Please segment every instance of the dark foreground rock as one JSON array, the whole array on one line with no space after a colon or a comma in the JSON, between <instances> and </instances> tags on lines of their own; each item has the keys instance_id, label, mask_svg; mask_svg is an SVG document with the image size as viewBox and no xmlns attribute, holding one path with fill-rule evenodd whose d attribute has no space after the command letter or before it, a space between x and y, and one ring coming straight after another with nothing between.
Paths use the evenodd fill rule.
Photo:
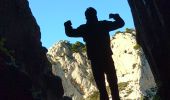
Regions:
<instances>
[{"instance_id":1,"label":"dark foreground rock","mask_svg":"<svg viewBox=\"0 0 170 100\"><path fill-rule=\"evenodd\" d=\"M168 0L128 0L129 4L130 5L134 21L137 33L137 40L138 42L142 47L145 53L147 59L150 65L156 81L159 88L158 93L159 97L160 95L161 100L170 100L170 74L169 76L170 70L170 40L169 42L170 34L170 11L169 9L170 5L170 1Z\"/></svg>"},{"instance_id":2,"label":"dark foreground rock","mask_svg":"<svg viewBox=\"0 0 170 100\"><path fill-rule=\"evenodd\" d=\"M0 0L0 100L56 100L63 97L64 91L61 83L61 79L58 77L53 75L51 71L51 65L48 60L46 56L47 49L46 48L42 46L40 39L41 39L41 35L39 26L37 24L35 19L32 14L27 0Z\"/></svg>"}]
</instances>

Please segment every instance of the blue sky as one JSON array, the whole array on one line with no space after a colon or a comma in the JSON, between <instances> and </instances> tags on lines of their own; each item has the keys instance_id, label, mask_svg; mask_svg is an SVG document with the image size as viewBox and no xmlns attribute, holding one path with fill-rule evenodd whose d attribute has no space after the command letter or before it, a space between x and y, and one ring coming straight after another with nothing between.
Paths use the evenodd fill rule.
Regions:
<instances>
[{"instance_id":1,"label":"blue sky","mask_svg":"<svg viewBox=\"0 0 170 100\"><path fill-rule=\"evenodd\" d=\"M37 21L37 22L41 29L41 39L43 46L47 47L48 48L52 46L55 43L61 40L67 40L71 42L79 41L83 42L82 38L71 38L66 36L64 30L64 25L63 25L65 21L70 20L72 21L72 26L75 28L82 24L86 23L84 13L87 7L94 7L97 11L98 19L101 20L110 20L109 18L109 14L112 13L119 13L121 17L125 20L125 26L118 30L123 30L126 28L133 28L134 26L131 14L130 9L128 5L127 0L28 0L33 14ZM117 30L110 32L111 37L112 36Z\"/></svg>"}]
</instances>

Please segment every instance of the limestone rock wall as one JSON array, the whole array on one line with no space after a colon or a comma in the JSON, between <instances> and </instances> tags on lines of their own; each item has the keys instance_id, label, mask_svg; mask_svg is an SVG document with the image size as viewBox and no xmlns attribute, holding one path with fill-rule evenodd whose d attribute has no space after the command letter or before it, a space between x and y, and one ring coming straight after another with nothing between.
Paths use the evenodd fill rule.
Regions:
<instances>
[{"instance_id":1,"label":"limestone rock wall","mask_svg":"<svg viewBox=\"0 0 170 100\"><path fill-rule=\"evenodd\" d=\"M124 100L130 99L131 100L140 99L145 97L152 98L152 97L155 93L156 89L156 85L152 74L149 65L141 48L136 42L135 38L136 34L133 30L132 33L127 33L125 32L121 33L117 33L116 35L112 37L111 42L111 47L113 52L113 56L112 56L115 63L118 79L119 88L121 99ZM97 93L96 87L91 70L90 63L90 62L87 58L86 53L79 52L75 53L71 51L71 44L67 41L60 41L52 46L49 50L47 54L48 57L53 66L52 67L53 73L56 75L60 76L62 79L65 95L70 96L75 100L85 99L86 100L97 100L97 96L96 98L95 95L99 95ZM107 87L108 89L108 84Z\"/></svg>"}]
</instances>

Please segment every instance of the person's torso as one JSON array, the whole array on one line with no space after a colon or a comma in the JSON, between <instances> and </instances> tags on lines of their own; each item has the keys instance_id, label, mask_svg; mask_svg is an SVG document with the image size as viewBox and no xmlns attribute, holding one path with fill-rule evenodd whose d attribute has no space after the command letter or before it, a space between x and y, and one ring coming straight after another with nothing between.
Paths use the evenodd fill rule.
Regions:
<instances>
[{"instance_id":1,"label":"person's torso","mask_svg":"<svg viewBox=\"0 0 170 100\"><path fill-rule=\"evenodd\" d=\"M83 38L86 43L87 48L87 52L89 59L97 57L100 57L110 55L112 54L110 46L110 37L108 29L107 31L106 29L104 25L104 24L101 23L103 22L99 22L95 24L85 24L84 27Z\"/></svg>"}]
</instances>

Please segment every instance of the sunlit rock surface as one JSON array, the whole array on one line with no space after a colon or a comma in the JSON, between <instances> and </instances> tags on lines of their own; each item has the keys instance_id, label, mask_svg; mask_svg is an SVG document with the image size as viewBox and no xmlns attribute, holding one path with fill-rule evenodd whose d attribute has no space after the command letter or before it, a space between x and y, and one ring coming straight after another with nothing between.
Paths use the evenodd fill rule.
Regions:
<instances>
[{"instance_id":1,"label":"sunlit rock surface","mask_svg":"<svg viewBox=\"0 0 170 100\"><path fill-rule=\"evenodd\" d=\"M111 46L113 53L113 58L117 72L119 88L120 95L122 100L128 100L126 99L134 100L138 100L144 98L152 98L155 93L156 89L156 85L154 79L147 61L143 52L139 45L136 43L135 36L135 31L130 31L132 32L119 32L114 35L111 39ZM83 100L81 99L90 100L96 100L99 98L97 97L98 93L96 87L91 70L90 61L88 60L85 52L73 52L71 48L71 44L67 41L60 41L52 46L49 50L47 54L48 57L53 66L52 69L54 74L59 76L62 78L63 88L64 86L65 95L73 98L73 100Z\"/></svg>"}]
</instances>

